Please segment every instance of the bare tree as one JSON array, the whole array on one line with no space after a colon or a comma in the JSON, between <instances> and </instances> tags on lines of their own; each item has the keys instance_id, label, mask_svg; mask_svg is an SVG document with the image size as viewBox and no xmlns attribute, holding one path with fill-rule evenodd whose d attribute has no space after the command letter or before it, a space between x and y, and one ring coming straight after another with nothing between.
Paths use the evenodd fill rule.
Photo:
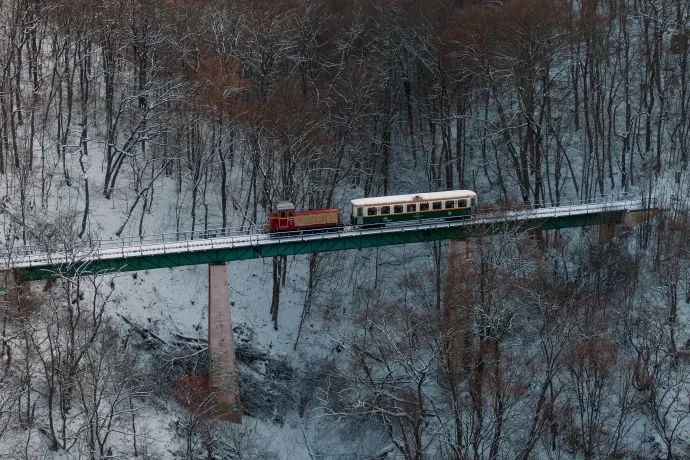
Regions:
<instances>
[{"instance_id":1,"label":"bare tree","mask_svg":"<svg viewBox=\"0 0 690 460\"><path fill-rule=\"evenodd\" d=\"M78 396L80 412L84 427L82 438L84 452L88 452L91 459L107 458L113 450L122 450L111 439L114 435L129 431L131 421L135 416L131 398L145 395L143 382L138 374L138 365L131 351L124 346L121 337L111 325L106 323L91 346L86 352L83 359L83 369L75 383Z\"/></svg>"}]
</instances>

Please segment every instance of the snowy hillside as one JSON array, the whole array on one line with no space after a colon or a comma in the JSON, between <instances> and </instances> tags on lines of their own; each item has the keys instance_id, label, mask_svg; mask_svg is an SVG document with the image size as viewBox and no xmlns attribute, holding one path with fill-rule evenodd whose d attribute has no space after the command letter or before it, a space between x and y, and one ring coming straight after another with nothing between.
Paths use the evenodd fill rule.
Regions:
<instances>
[{"instance_id":1,"label":"snowy hillside","mask_svg":"<svg viewBox=\"0 0 690 460\"><path fill-rule=\"evenodd\" d=\"M605 239L596 228L477 236L468 242L428 243L230 263L227 267L244 423L235 425L214 419L208 406L208 268L201 266L57 279L10 287L0 309L0 458L243 459L684 458L689 455L690 328L690 224L688 215L690 131L688 62L690 3L683 1L556 2L548 0L514 0L493 4L450 1L324 1L7 0L0 3L0 227L4 254L14 258L27 246L89 247L97 239L119 243L167 233L262 225L279 201L290 200L300 209L338 208L347 220L352 198L463 189L476 191L481 209L539 208L626 192L639 199L657 196L659 211Z\"/></svg>"}]
</instances>

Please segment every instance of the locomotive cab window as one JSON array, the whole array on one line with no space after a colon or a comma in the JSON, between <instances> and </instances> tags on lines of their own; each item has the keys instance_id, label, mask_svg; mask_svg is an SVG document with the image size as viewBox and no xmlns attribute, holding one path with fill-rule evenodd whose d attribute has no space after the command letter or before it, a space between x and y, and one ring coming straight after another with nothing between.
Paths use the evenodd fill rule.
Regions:
<instances>
[{"instance_id":1,"label":"locomotive cab window","mask_svg":"<svg viewBox=\"0 0 690 460\"><path fill-rule=\"evenodd\" d=\"M467 200L465 199L461 199L463 200L459 200L459 207L463 208L467 207Z\"/></svg>"},{"instance_id":2,"label":"locomotive cab window","mask_svg":"<svg viewBox=\"0 0 690 460\"><path fill-rule=\"evenodd\" d=\"M377 208L375 207L368 207L367 210L367 214L368 216L372 216L377 214Z\"/></svg>"},{"instance_id":3,"label":"locomotive cab window","mask_svg":"<svg viewBox=\"0 0 690 460\"><path fill-rule=\"evenodd\" d=\"M288 217L292 218L293 216L294 218L294 212L293 210L289 210L288 213Z\"/></svg>"},{"instance_id":4,"label":"locomotive cab window","mask_svg":"<svg viewBox=\"0 0 690 460\"><path fill-rule=\"evenodd\" d=\"M446 201L445 206L446 209L452 209L456 206L454 206L454 201L452 200L448 201Z\"/></svg>"},{"instance_id":5,"label":"locomotive cab window","mask_svg":"<svg viewBox=\"0 0 690 460\"><path fill-rule=\"evenodd\" d=\"M420 203L420 211L428 211L429 209L429 203L427 202L423 203Z\"/></svg>"},{"instance_id":6,"label":"locomotive cab window","mask_svg":"<svg viewBox=\"0 0 690 460\"><path fill-rule=\"evenodd\" d=\"M280 211L280 218L285 218L286 216L286 212L284 211Z\"/></svg>"},{"instance_id":7,"label":"locomotive cab window","mask_svg":"<svg viewBox=\"0 0 690 460\"><path fill-rule=\"evenodd\" d=\"M476 206L476 198L472 198L471 201L471 206Z\"/></svg>"},{"instance_id":8,"label":"locomotive cab window","mask_svg":"<svg viewBox=\"0 0 690 460\"><path fill-rule=\"evenodd\" d=\"M390 206L382 206L381 209L381 214L390 214Z\"/></svg>"},{"instance_id":9,"label":"locomotive cab window","mask_svg":"<svg viewBox=\"0 0 690 460\"><path fill-rule=\"evenodd\" d=\"M394 205L394 213L396 214L403 213L403 206L402 204L400 205Z\"/></svg>"},{"instance_id":10,"label":"locomotive cab window","mask_svg":"<svg viewBox=\"0 0 690 460\"><path fill-rule=\"evenodd\" d=\"M442 209L442 202L440 201L436 201L432 203L432 206L433 210L438 210Z\"/></svg>"},{"instance_id":11,"label":"locomotive cab window","mask_svg":"<svg viewBox=\"0 0 690 460\"><path fill-rule=\"evenodd\" d=\"M407 212L416 212L416 204L407 204Z\"/></svg>"}]
</instances>

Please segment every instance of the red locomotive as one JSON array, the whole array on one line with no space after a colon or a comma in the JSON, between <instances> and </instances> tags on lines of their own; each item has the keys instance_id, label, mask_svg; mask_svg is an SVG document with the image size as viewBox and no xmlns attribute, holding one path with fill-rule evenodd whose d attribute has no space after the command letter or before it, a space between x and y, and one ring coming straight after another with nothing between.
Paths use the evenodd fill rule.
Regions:
<instances>
[{"instance_id":1,"label":"red locomotive","mask_svg":"<svg viewBox=\"0 0 690 460\"><path fill-rule=\"evenodd\" d=\"M268 230L270 233L281 232L296 232L308 230L327 229L332 229L336 230L342 226L341 216L338 209L325 209L302 211L296 211L294 204L287 202L279 202L277 206L277 212L269 214L269 223Z\"/></svg>"}]
</instances>

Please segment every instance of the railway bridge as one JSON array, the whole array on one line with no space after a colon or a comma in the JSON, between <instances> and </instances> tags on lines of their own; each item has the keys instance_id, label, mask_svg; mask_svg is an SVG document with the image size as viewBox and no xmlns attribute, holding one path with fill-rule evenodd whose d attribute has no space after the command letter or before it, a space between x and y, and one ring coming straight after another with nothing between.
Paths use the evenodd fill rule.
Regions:
<instances>
[{"instance_id":1,"label":"railway bridge","mask_svg":"<svg viewBox=\"0 0 690 460\"><path fill-rule=\"evenodd\" d=\"M601 239L612 237L616 225L633 226L649 217L654 210L653 201L630 197L616 198L608 197L597 201L568 203L559 206L527 209L485 210L463 220L446 221L442 219L395 223L381 228L365 228L348 226L329 232L272 235L265 233L265 225L190 232L181 232L152 236L63 244L47 243L40 246L18 247L0 254L0 266L19 282L54 278L58 275L79 276L204 264L209 265L209 325L210 381L216 392L223 419L238 422L242 419L234 361L234 348L226 263L238 260L365 248L451 239L463 239L506 232L536 231L591 226L599 226Z\"/></svg>"}]
</instances>

